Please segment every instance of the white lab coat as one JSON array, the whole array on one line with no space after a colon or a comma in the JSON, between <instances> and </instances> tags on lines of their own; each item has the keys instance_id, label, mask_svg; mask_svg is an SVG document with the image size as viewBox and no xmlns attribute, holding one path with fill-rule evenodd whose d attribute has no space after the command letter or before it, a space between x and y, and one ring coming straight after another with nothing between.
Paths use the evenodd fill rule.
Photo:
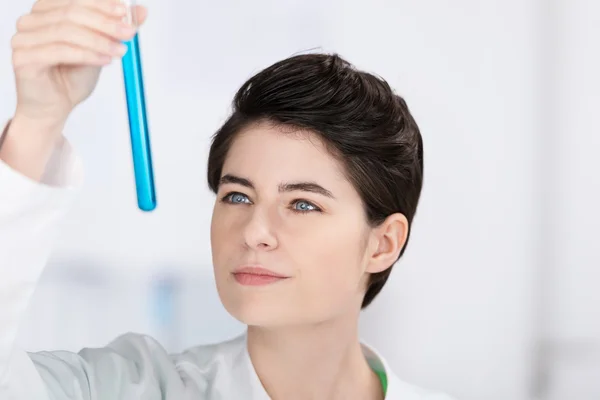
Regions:
<instances>
[{"instance_id":1,"label":"white lab coat","mask_svg":"<svg viewBox=\"0 0 600 400\"><path fill-rule=\"evenodd\" d=\"M219 344L198 346L179 354L171 355L152 337L134 334L124 334L103 348L84 349L77 353L62 351L29 353L17 348L15 344L19 326L46 262L59 229L58 224L76 195L83 178L81 164L66 141L55 150L42 183L35 182L21 175L0 161L0 399L35 400L63 399L110 400L160 399L175 400L265 400L269 399L254 370L247 351L245 335ZM372 348L363 344L364 354L373 368L384 369L388 378L387 400L451 400L447 396L428 392L406 383L395 376L384 359Z\"/></svg>"}]
</instances>

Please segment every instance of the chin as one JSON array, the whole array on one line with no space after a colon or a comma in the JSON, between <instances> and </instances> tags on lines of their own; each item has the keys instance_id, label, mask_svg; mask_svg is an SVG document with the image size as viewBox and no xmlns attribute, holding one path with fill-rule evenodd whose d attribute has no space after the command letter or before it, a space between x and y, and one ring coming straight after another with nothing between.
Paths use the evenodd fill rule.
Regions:
<instances>
[{"instance_id":1,"label":"chin","mask_svg":"<svg viewBox=\"0 0 600 400\"><path fill-rule=\"evenodd\" d=\"M231 316L245 325L267 328L282 328L286 327L318 324L326 321L332 319L332 315L328 314L324 308L313 310L304 303L296 301L292 301L265 299L260 299L256 296L243 298L243 296L232 298L221 295L221 301L224 307Z\"/></svg>"},{"instance_id":2,"label":"chin","mask_svg":"<svg viewBox=\"0 0 600 400\"><path fill-rule=\"evenodd\" d=\"M221 301L224 307L231 316L242 323L249 326L274 327L294 324L295 321L290 312L291 310L281 303L277 304L273 304L273 302L263 302L255 298L246 300L239 298L232 299L225 296L221 296Z\"/></svg>"},{"instance_id":3,"label":"chin","mask_svg":"<svg viewBox=\"0 0 600 400\"><path fill-rule=\"evenodd\" d=\"M254 288L242 287L238 283L228 280L225 282L217 282L217 289L221 302L228 313L237 320L246 325L255 326L271 327L287 325L295 323L296 308L290 300L285 296L290 294L288 290L282 291L274 286L271 288L266 287L262 288Z\"/></svg>"}]
</instances>

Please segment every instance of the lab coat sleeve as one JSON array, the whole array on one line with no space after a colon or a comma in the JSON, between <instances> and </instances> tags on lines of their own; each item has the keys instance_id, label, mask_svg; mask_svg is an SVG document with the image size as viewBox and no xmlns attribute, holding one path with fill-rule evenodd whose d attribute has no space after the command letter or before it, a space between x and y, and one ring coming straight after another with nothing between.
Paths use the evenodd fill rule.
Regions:
<instances>
[{"instance_id":1,"label":"lab coat sleeve","mask_svg":"<svg viewBox=\"0 0 600 400\"><path fill-rule=\"evenodd\" d=\"M38 183L18 173L0 160L0 399L22 399L46 398L39 377L27 355L15 348L16 337L27 307L46 262L57 234L59 222L68 209L80 183L80 168L77 160L67 142L63 140L54 151L42 182Z\"/></svg>"},{"instance_id":2,"label":"lab coat sleeve","mask_svg":"<svg viewBox=\"0 0 600 400\"><path fill-rule=\"evenodd\" d=\"M56 147L41 183L31 180L15 171L0 160L0 399L32 400L67 399L161 399L158 372L163 367L162 377L171 377L170 389L179 381L166 353L157 343L139 336L123 336L104 348L96 349L85 349L76 354L65 351L30 353L17 348L16 341L18 330L38 281L60 231L59 225L75 197L82 182L81 164L66 141ZM64 327L68 330L68 320Z\"/></svg>"}]
</instances>

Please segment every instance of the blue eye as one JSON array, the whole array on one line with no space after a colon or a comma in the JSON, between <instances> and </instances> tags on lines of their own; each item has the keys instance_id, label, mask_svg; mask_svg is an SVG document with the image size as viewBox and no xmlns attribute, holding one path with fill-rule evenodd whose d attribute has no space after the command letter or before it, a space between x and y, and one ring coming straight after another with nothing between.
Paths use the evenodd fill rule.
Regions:
<instances>
[{"instance_id":1,"label":"blue eye","mask_svg":"<svg viewBox=\"0 0 600 400\"><path fill-rule=\"evenodd\" d=\"M294 203L294 208L293 206L294 211L303 212L320 211L320 209L311 203L307 201L303 200L299 200L295 202Z\"/></svg>"},{"instance_id":2,"label":"blue eye","mask_svg":"<svg viewBox=\"0 0 600 400\"><path fill-rule=\"evenodd\" d=\"M235 192L226 195L223 199L223 201L228 202L234 204L249 204L251 203L247 196L241 193Z\"/></svg>"}]
</instances>

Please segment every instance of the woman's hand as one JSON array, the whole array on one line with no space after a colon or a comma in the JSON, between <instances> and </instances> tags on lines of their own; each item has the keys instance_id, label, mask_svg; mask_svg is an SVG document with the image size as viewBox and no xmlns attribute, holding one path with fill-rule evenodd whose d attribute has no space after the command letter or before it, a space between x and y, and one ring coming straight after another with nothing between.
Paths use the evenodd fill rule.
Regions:
<instances>
[{"instance_id":1,"label":"woman's hand","mask_svg":"<svg viewBox=\"0 0 600 400\"><path fill-rule=\"evenodd\" d=\"M109 64L116 57L120 57L125 53L126 49L122 41L130 39L135 35L136 28L124 22L127 11L126 7L117 0L38 0L33 7L31 12L21 17L17 23L17 32L12 39L13 57L13 66L16 80L17 106L16 114L22 117L47 123L62 123L77 105L90 96L96 86L102 66ZM137 12L140 24L146 19L146 9L138 7Z\"/></svg>"},{"instance_id":2,"label":"woman's hand","mask_svg":"<svg viewBox=\"0 0 600 400\"><path fill-rule=\"evenodd\" d=\"M133 38L137 28L125 22L129 10L118 0L37 0L30 13L18 18L17 31L12 40L13 55L12 59L16 83L17 105L15 114L0 150L0 158L19 171L33 178L39 178L55 144L61 137L63 126L73 109L90 96L96 86L102 67L111 63L112 59L122 57L126 49L122 42ZM145 8L138 6L135 11L138 27L146 20L147 13Z\"/></svg>"}]
</instances>

